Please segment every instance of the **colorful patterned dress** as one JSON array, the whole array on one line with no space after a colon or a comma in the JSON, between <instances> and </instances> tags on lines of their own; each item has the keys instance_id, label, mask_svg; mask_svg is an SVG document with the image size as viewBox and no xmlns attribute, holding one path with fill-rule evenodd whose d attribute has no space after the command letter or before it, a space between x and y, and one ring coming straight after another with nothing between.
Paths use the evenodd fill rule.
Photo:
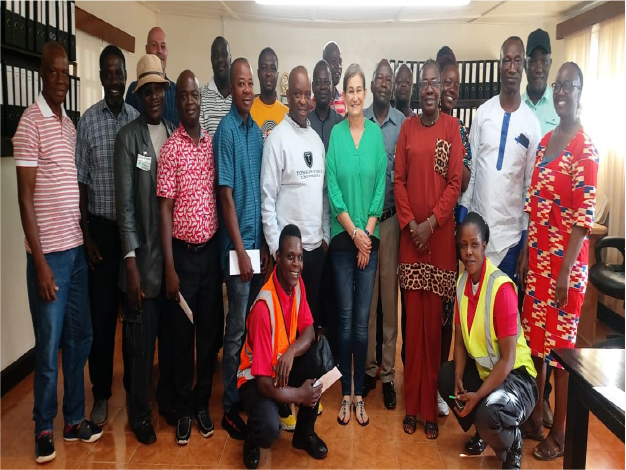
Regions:
<instances>
[{"instance_id":1,"label":"colorful patterned dress","mask_svg":"<svg viewBox=\"0 0 626 470\"><path fill-rule=\"evenodd\" d=\"M556 284L573 225L592 231L596 197L596 186L598 166L598 153L589 136L581 129L573 138L562 153L555 158L544 157L544 152L553 132L545 135L539 145L534 172L525 202L525 211L530 214L528 233L529 253L529 262L523 310L523 329L533 355L542 358L551 366L562 368L552 355L552 348L575 348L578 322L588 279L588 236L584 241L570 275L568 302L564 308L559 308L555 303Z\"/></svg>"}]
</instances>

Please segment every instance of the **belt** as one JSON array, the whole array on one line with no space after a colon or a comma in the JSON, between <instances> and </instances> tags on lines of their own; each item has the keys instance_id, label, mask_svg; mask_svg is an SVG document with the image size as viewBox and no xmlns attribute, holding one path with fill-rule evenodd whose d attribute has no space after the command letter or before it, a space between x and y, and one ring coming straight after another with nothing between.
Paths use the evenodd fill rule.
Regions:
<instances>
[{"instance_id":1,"label":"belt","mask_svg":"<svg viewBox=\"0 0 626 470\"><path fill-rule=\"evenodd\" d=\"M382 222L396 214L396 208L394 207L391 208L383 211L383 212L380 219L380 222Z\"/></svg>"},{"instance_id":2,"label":"belt","mask_svg":"<svg viewBox=\"0 0 626 470\"><path fill-rule=\"evenodd\" d=\"M196 253L203 251L208 245L210 241L210 240L204 243L198 244L196 244L188 243L182 240L176 238L172 238L173 242L175 242L175 243L189 252Z\"/></svg>"}]
</instances>

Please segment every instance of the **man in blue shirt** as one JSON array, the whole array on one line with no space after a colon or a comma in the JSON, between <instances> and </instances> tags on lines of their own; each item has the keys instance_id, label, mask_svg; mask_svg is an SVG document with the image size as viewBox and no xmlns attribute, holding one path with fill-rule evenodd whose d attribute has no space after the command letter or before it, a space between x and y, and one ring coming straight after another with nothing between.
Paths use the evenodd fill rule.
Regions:
<instances>
[{"instance_id":1,"label":"man in blue shirt","mask_svg":"<svg viewBox=\"0 0 626 470\"><path fill-rule=\"evenodd\" d=\"M163 72L166 73L167 55L167 39L163 30L159 27L154 27L149 31L145 50L146 54L151 54L156 55L161 59ZM173 124L178 128L179 120L175 102L176 88L175 83L168 79L166 74L166 78L169 82L169 87L167 87L165 97L165 106L162 117ZM129 85L125 100L125 102L134 107L137 111L141 111L139 98L134 92L138 81L134 81Z\"/></svg>"},{"instance_id":2,"label":"man in blue shirt","mask_svg":"<svg viewBox=\"0 0 626 470\"><path fill-rule=\"evenodd\" d=\"M221 266L224 272L229 305L225 331L222 370L224 389L223 401L224 413L222 425L233 439L244 440L247 427L238 413L237 373L245 332L245 322L247 314L263 283L263 275L269 262L269 253L262 234L260 187L260 175L263 146L263 137L260 129L249 114L254 97L254 86L251 66L246 59L239 58L232 63L230 74L232 101L231 109L221 121L214 136L213 147L217 168L222 225L220 231ZM254 273L250 257L246 250L261 250L261 273ZM230 251L235 251L240 275L230 275L229 256Z\"/></svg>"}]
</instances>

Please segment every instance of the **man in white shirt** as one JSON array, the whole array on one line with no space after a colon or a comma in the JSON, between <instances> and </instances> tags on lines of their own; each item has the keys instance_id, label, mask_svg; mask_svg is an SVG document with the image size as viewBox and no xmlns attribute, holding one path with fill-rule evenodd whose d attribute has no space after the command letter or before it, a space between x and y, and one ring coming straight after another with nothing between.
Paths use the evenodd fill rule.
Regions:
<instances>
[{"instance_id":1,"label":"man in white shirt","mask_svg":"<svg viewBox=\"0 0 626 470\"><path fill-rule=\"evenodd\" d=\"M307 71L301 65L290 72L288 94L289 112L268 137L264 146L261 167L261 211L264 234L271 254L275 256L278 249L280 232L286 224L295 224L301 230L304 253L304 268L302 273L316 326L319 326L319 307L316 302L326 253L330 240L330 215L325 180L325 149L322 141L308 121L308 101L310 101L311 87Z\"/></svg>"},{"instance_id":2,"label":"man in white shirt","mask_svg":"<svg viewBox=\"0 0 626 470\"><path fill-rule=\"evenodd\" d=\"M460 222L468 211L479 212L490 226L490 238L486 253L490 260L511 278L515 277L517 260L525 235L528 223L528 216L523 209L525 195L529 186L534 167L536 151L541 138L541 132L539 122L530 108L521 100L520 89L525 56L523 41L518 37L510 37L502 44L500 60L501 93L480 106L472 123L470 140L473 159L472 172L468 188L462 196Z\"/></svg>"},{"instance_id":3,"label":"man in white shirt","mask_svg":"<svg viewBox=\"0 0 626 470\"><path fill-rule=\"evenodd\" d=\"M229 112L232 102L230 79L231 55L229 45L226 39L221 36L217 36L214 40L211 46L211 62L214 75L212 79L200 89L201 97L201 107L200 122L201 126L212 138L218 126L224 116Z\"/></svg>"}]
</instances>

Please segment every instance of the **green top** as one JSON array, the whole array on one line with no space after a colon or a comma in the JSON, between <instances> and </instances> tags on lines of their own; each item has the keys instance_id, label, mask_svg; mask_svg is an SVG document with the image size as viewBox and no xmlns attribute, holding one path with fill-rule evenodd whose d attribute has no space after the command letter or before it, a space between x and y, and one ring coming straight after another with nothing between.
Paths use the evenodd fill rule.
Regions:
<instances>
[{"instance_id":1,"label":"green top","mask_svg":"<svg viewBox=\"0 0 626 470\"><path fill-rule=\"evenodd\" d=\"M553 92L550 86L546 86L543 96L539 100L536 105L530 99L526 91L521 97L524 102L529 106L539 120L542 137L546 135L548 132L553 130L560 123L560 118L556 112L553 100Z\"/></svg>"},{"instance_id":2,"label":"green top","mask_svg":"<svg viewBox=\"0 0 626 470\"><path fill-rule=\"evenodd\" d=\"M331 239L345 231L343 227L337 219L338 215L347 211L356 228L365 229L369 217L381 217L384 204L387 157L382 133L378 125L366 118L364 131L357 150L351 135L348 118L335 125L331 133L329 146L326 161L326 171L328 194L332 216L331 221ZM378 222L375 229L371 235L379 238Z\"/></svg>"}]
</instances>

